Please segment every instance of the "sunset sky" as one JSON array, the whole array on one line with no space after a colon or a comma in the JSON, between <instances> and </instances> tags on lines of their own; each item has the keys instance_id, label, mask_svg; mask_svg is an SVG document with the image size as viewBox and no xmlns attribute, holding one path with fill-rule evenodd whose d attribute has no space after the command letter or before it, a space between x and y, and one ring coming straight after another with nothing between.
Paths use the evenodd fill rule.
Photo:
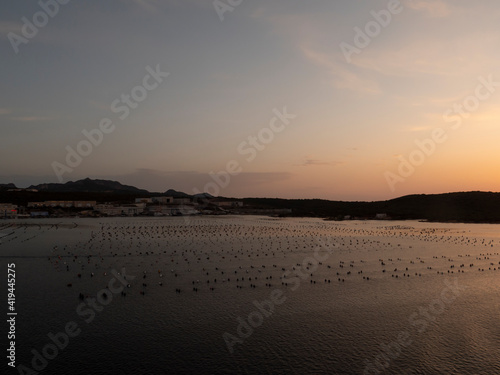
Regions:
<instances>
[{"instance_id":1,"label":"sunset sky","mask_svg":"<svg viewBox=\"0 0 500 375\"><path fill-rule=\"evenodd\" d=\"M57 11L35 35L23 36L23 22L44 22L39 2L3 2L0 15L2 89L0 95L0 183L14 182L21 187L44 182L58 182L53 163L66 164L67 147L75 148L85 137L81 131L98 129L102 119L111 119L114 127L71 172L63 173L64 182L89 177L115 180L153 191L164 191L170 188L191 193L213 180L209 173L224 170L229 161L235 161L241 170L220 191L220 195L238 197L317 198L340 200L370 200L389 199L408 194L475 190L500 191L500 156L500 4L493 0L404 0L377 33L374 13L387 15L390 1L274 0L243 0L240 5L216 9L212 0L146 0L72 1L59 5ZM155 89L134 91L148 94L123 120L112 104L143 84L148 68L170 73ZM241 144L270 126L270 121L284 109L295 116L252 159L238 151L251 146ZM416 142L431 138L435 129L443 129L442 141L405 177L397 169L417 149ZM356 30L367 30L375 34L362 49L355 45ZM357 47L348 60L340 45ZM387 180L388 173L401 179L391 187Z\"/></svg>"}]
</instances>

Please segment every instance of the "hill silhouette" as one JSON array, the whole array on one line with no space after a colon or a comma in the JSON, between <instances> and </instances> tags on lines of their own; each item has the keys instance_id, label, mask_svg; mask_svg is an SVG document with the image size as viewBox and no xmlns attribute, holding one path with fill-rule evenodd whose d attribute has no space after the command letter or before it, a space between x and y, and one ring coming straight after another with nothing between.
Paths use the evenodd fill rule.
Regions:
<instances>
[{"instance_id":1,"label":"hill silhouette","mask_svg":"<svg viewBox=\"0 0 500 375\"><path fill-rule=\"evenodd\" d=\"M44 192L91 192L114 193L149 193L147 190L139 189L135 187L122 184L116 181L104 180L86 178L75 182L71 181L63 184L61 183L49 183L29 186L29 189L35 189Z\"/></svg>"},{"instance_id":2,"label":"hill silhouette","mask_svg":"<svg viewBox=\"0 0 500 375\"><path fill-rule=\"evenodd\" d=\"M340 219L348 215L352 217L371 218L378 214L386 214L392 219L408 220L413 219L448 222L452 221L461 222L473 222L500 223L500 193L482 192L460 192L453 193L426 195L410 195L386 201L364 202L350 202L321 200L317 199L307 200L263 199L258 198L244 199L244 203L267 208L293 208L293 216L309 216L326 217Z\"/></svg>"}]
</instances>

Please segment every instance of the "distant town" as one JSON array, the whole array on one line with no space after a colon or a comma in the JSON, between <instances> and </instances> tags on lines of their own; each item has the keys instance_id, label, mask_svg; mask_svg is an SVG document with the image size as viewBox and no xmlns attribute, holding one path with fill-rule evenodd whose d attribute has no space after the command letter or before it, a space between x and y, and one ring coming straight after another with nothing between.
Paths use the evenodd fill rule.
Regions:
<instances>
[{"instance_id":1,"label":"distant town","mask_svg":"<svg viewBox=\"0 0 500 375\"><path fill-rule=\"evenodd\" d=\"M293 210L285 208L262 207L254 204L244 204L242 200L228 198L214 197L206 193L191 195L170 189L163 193L152 193L148 191L114 181L102 180L87 179L61 184L42 184L25 188L19 188L13 184L0 184L0 218L35 218L58 217L105 217L128 216L171 216L204 215L248 214L277 215L290 215Z\"/></svg>"},{"instance_id":2,"label":"distant town","mask_svg":"<svg viewBox=\"0 0 500 375\"><path fill-rule=\"evenodd\" d=\"M261 209L249 207L244 207L243 201L211 199L176 198L169 196L160 196L156 197L150 197L136 198L134 202L126 204L106 203L98 203L94 201L52 201L28 202L25 207L11 203L0 203L0 218L32 218L77 216L82 217L138 216L171 216L204 215L249 214L276 215L287 215L292 213L292 209Z\"/></svg>"}]
</instances>

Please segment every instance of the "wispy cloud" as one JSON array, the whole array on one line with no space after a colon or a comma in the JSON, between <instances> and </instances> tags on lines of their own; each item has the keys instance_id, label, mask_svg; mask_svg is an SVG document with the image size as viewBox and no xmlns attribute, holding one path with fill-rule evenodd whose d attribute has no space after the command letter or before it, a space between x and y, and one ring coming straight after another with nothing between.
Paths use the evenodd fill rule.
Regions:
<instances>
[{"instance_id":1,"label":"wispy cloud","mask_svg":"<svg viewBox=\"0 0 500 375\"><path fill-rule=\"evenodd\" d=\"M290 13L282 12L282 8L277 9L270 4L257 7L249 16L255 19L262 21L271 26L274 32L280 35L289 42L289 47L295 50L304 58L315 66L321 68L326 74L328 82L335 88L343 90L350 90L357 93L374 95L381 92L378 83L370 79L364 74L366 71L355 66L346 64L345 59L338 50L332 51L330 47L320 47L325 31L332 19L327 17L320 17L318 22L318 15L314 13Z\"/></svg>"},{"instance_id":2,"label":"wispy cloud","mask_svg":"<svg viewBox=\"0 0 500 375\"><path fill-rule=\"evenodd\" d=\"M12 110L11 110L7 108L0 108L0 115L4 115L12 113Z\"/></svg>"},{"instance_id":3,"label":"wispy cloud","mask_svg":"<svg viewBox=\"0 0 500 375\"><path fill-rule=\"evenodd\" d=\"M403 129L403 131L408 132L420 132L427 131L433 128L432 126L416 126L412 127Z\"/></svg>"},{"instance_id":4,"label":"wispy cloud","mask_svg":"<svg viewBox=\"0 0 500 375\"><path fill-rule=\"evenodd\" d=\"M364 78L359 74L354 72L348 68L344 66L345 64L336 61L335 57L312 49L312 48L302 45L301 50L306 58L310 61L319 66L326 68L333 79L333 83L336 88L342 89L346 89L366 94L380 94L381 92L377 82Z\"/></svg>"},{"instance_id":5,"label":"wispy cloud","mask_svg":"<svg viewBox=\"0 0 500 375\"><path fill-rule=\"evenodd\" d=\"M21 31L22 23L15 22L9 21L0 21L0 38L7 39L8 35L9 32L13 32L18 33Z\"/></svg>"},{"instance_id":6,"label":"wispy cloud","mask_svg":"<svg viewBox=\"0 0 500 375\"><path fill-rule=\"evenodd\" d=\"M35 116L21 116L19 117L11 117L11 120L15 121L24 122L36 122L49 121L53 119L54 118L49 117Z\"/></svg>"},{"instance_id":7,"label":"wispy cloud","mask_svg":"<svg viewBox=\"0 0 500 375\"><path fill-rule=\"evenodd\" d=\"M490 55L491 45L498 43L499 37L495 35L486 35L477 35L479 40L465 36L458 36L447 45L438 40L421 40L417 39L409 41L398 49L382 49L374 50L367 54L361 54L353 61L354 65L366 71L372 71L385 76L408 77L414 77L418 75L438 76L444 79L456 77L462 77L466 74L483 71L493 64ZM471 54L478 58L470 59ZM459 44L461 49L456 49Z\"/></svg>"},{"instance_id":8,"label":"wispy cloud","mask_svg":"<svg viewBox=\"0 0 500 375\"><path fill-rule=\"evenodd\" d=\"M329 162L311 158L307 158L302 164L296 165L299 166L307 167L310 166L335 166L344 164L343 162L337 161Z\"/></svg>"},{"instance_id":9,"label":"wispy cloud","mask_svg":"<svg viewBox=\"0 0 500 375\"><path fill-rule=\"evenodd\" d=\"M452 9L450 5L444 1L438 0L406 0L406 6L417 11L424 12L428 17L437 18L441 18L448 17L452 13Z\"/></svg>"}]
</instances>

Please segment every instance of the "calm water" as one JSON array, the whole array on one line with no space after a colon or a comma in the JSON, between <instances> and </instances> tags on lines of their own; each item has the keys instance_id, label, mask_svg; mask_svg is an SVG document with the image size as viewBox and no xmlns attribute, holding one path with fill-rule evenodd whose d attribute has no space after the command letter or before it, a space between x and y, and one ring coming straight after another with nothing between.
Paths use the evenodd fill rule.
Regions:
<instances>
[{"instance_id":1,"label":"calm water","mask_svg":"<svg viewBox=\"0 0 500 375\"><path fill-rule=\"evenodd\" d=\"M493 225L437 224L414 222L327 222L316 219L275 219L260 217L199 217L195 218L131 218L0 221L0 253L4 278L4 309L6 313L7 263L16 263L16 364L32 368L33 350L56 358L34 364L44 367L40 374L374 374L500 374L499 286L500 282L500 231ZM54 353L48 334L63 332L68 322L74 322L80 331ZM113 270L128 275L123 295L118 291L121 284ZM18 374L3 358L5 373ZM4 348L9 348L5 323L2 336ZM118 293L99 293L110 284ZM92 308L86 305L93 298L99 298Z\"/></svg>"}]
</instances>

